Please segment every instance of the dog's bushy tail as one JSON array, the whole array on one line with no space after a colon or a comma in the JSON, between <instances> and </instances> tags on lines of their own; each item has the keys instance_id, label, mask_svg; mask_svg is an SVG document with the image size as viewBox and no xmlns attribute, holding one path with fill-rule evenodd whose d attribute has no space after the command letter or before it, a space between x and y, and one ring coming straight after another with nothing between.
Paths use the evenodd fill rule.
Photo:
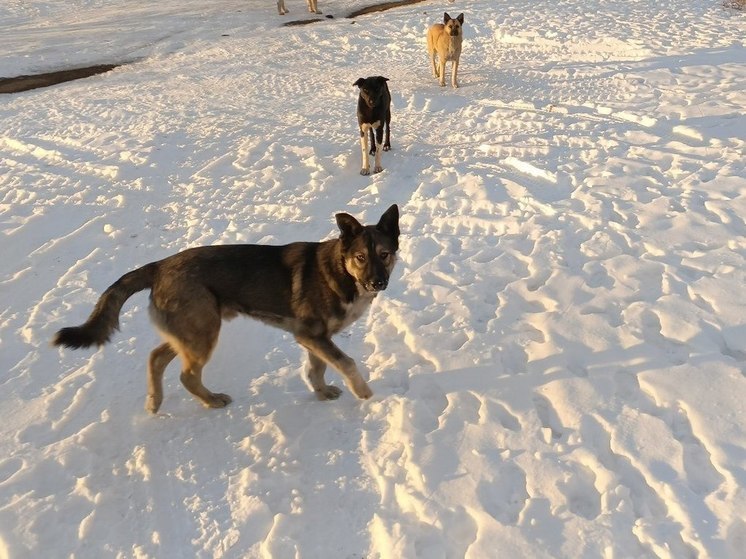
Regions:
<instances>
[{"instance_id":1,"label":"dog's bushy tail","mask_svg":"<svg viewBox=\"0 0 746 559\"><path fill-rule=\"evenodd\" d=\"M135 293L152 287L156 266L154 262L124 275L107 289L99 299L93 311L85 323L79 326L63 328L56 333L52 341L53 345L66 347L74 349L90 347L94 345L101 346L109 341L113 332L119 328L119 315L122 307L127 299Z\"/></svg>"}]
</instances>

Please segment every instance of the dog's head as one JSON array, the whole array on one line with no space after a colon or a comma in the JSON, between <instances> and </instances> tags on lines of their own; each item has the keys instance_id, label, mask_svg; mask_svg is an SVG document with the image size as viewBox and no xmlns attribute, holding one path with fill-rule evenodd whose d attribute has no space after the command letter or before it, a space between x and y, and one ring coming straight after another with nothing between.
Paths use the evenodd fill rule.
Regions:
<instances>
[{"instance_id":1,"label":"dog's head","mask_svg":"<svg viewBox=\"0 0 746 559\"><path fill-rule=\"evenodd\" d=\"M461 30L464 20L464 14L462 13L458 15L455 19L451 17L448 13L444 13L444 25L446 33L451 36L455 37L461 35Z\"/></svg>"},{"instance_id":2,"label":"dog's head","mask_svg":"<svg viewBox=\"0 0 746 559\"><path fill-rule=\"evenodd\" d=\"M352 85L359 87L360 91L360 98L371 108L383 101L387 88L386 82L388 81L388 78L381 76L371 76L366 78L360 78Z\"/></svg>"},{"instance_id":3,"label":"dog's head","mask_svg":"<svg viewBox=\"0 0 746 559\"><path fill-rule=\"evenodd\" d=\"M397 258L399 231L399 217L398 208L395 203L383 214L377 224L364 226L357 221L354 217L346 213L340 213L336 215L336 220L341 233L342 252L346 271L352 276L360 288L369 293L376 293L386 288Z\"/></svg>"}]
</instances>

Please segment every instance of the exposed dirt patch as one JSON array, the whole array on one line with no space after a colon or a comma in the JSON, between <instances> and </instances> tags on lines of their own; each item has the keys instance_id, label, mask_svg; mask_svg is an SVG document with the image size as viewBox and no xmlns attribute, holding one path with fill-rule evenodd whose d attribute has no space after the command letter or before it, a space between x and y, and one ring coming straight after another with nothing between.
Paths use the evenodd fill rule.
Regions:
<instances>
[{"instance_id":1,"label":"exposed dirt patch","mask_svg":"<svg viewBox=\"0 0 746 559\"><path fill-rule=\"evenodd\" d=\"M54 85L65 82L88 77L107 72L119 66L119 64L108 64L104 65L98 65L81 68L44 73L40 74L19 76L7 78L0 78L0 94L15 93Z\"/></svg>"},{"instance_id":2,"label":"exposed dirt patch","mask_svg":"<svg viewBox=\"0 0 746 559\"><path fill-rule=\"evenodd\" d=\"M351 13L346 17L351 19L367 14L386 11L395 8L419 3L426 0L395 0L397 1L386 2L362 8Z\"/></svg>"},{"instance_id":3,"label":"exposed dirt patch","mask_svg":"<svg viewBox=\"0 0 746 559\"><path fill-rule=\"evenodd\" d=\"M310 19L298 20L294 20L284 23L283 26L300 26L314 23L324 20L321 18L312 18ZM331 20L334 16L330 15L325 17Z\"/></svg>"}]
</instances>

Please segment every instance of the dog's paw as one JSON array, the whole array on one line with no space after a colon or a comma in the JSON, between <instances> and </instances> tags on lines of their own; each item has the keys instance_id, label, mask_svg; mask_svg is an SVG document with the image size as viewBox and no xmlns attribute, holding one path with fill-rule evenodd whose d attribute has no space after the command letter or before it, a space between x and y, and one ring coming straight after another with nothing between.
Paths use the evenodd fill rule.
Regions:
<instances>
[{"instance_id":1,"label":"dog's paw","mask_svg":"<svg viewBox=\"0 0 746 559\"><path fill-rule=\"evenodd\" d=\"M321 389L315 390L315 394L319 400L335 400L339 398L342 392L340 388L331 385L327 385Z\"/></svg>"},{"instance_id":2,"label":"dog's paw","mask_svg":"<svg viewBox=\"0 0 746 559\"><path fill-rule=\"evenodd\" d=\"M360 399L366 400L372 397L373 393L369 386L364 382L355 386L353 390L356 397Z\"/></svg>"},{"instance_id":3,"label":"dog's paw","mask_svg":"<svg viewBox=\"0 0 746 559\"><path fill-rule=\"evenodd\" d=\"M372 147L369 152L370 155L375 155L376 151L376 148L374 147Z\"/></svg>"},{"instance_id":4,"label":"dog's paw","mask_svg":"<svg viewBox=\"0 0 746 559\"><path fill-rule=\"evenodd\" d=\"M360 174L363 175L368 175L370 174L370 170L367 168L363 168L360 170Z\"/></svg>"},{"instance_id":5,"label":"dog's paw","mask_svg":"<svg viewBox=\"0 0 746 559\"><path fill-rule=\"evenodd\" d=\"M220 393L213 393L208 399L204 401L204 406L211 408L222 408L226 406L233 401L229 395Z\"/></svg>"},{"instance_id":6,"label":"dog's paw","mask_svg":"<svg viewBox=\"0 0 746 559\"><path fill-rule=\"evenodd\" d=\"M149 395L146 399L145 404L145 410L152 414L156 414L158 411L162 402L162 397L158 398L154 396Z\"/></svg>"},{"instance_id":7,"label":"dog's paw","mask_svg":"<svg viewBox=\"0 0 746 559\"><path fill-rule=\"evenodd\" d=\"M384 150L382 151L390 151L391 147L390 144L384 144L382 149Z\"/></svg>"},{"instance_id":8,"label":"dog's paw","mask_svg":"<svg viewBox=\"0 0 746 559\"><path fill-rule=\"evenodd\" d=\"M383 171L383 168L380 166L376 166L375 165L373 173L379 173Z\"/></svg>"}]
</instances>

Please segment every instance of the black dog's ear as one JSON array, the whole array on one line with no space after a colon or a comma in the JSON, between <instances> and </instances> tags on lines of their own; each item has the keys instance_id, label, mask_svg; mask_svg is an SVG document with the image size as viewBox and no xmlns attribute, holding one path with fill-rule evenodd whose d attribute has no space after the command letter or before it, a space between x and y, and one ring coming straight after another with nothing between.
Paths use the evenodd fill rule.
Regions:
<instances>
[{"instance_id":1,"label":"black dog's ear","mask_svg":"<svg viewBox=\"0 0 746 559\"><path fill-rule=\"evenodd\" d=\"M381 217L376 227L377 230L395 239L398 239L400 233L398 221L399 221L399 215L398 206L394 203Z\"/></svg>"},{"instance_id":2,"label":"black dog's ear","mask_svg":"<svg viewBox=\"0 0 746 559\"><path fill-rule=\"evenodd\" d=\"M458 15L456 19L460 22L459 23L463 25L464 21L464 14L462 13Z\"/></svg>"},{"instance_id":3,"label":"black dog's ear","mask_svg":"<svg viewBox=\"0 0 746 559\"><path fill-rule=\"evenodd\" d=\"M446 23L452 19L450 15L446 12L444 14L444 23Z\"/></svg>"},{"instance_id":4,"label":"black dog's ear","mask_svg":"<svg viewBox=\"0 0 746 559\"><path fill-rule=\"evenodd\" d=\"M364 227L352 216L346 213L338 213L335 217L338 226L342 234L341 237L346 238L354 237L360 234Z\"/></svg>"},{"instance_id":5,"label":"black dog's ear","mask_svg":"<svg viewBox=\"0 0 746 559\"><path fill-rule=\"evenodd\" d=\"M389 78L384 77L382 76L378 76L378 79L383 81L385 82L389 81Z\"/></svg>"},{"instance_id":6,"label":"black dog's ear","mask_svg":"<svg viewBox=\"0 0 746 559\"><path fill-rule=\"evenodd\" d=\"M355 86L356 86L360 88L364 84L365 80L364 78L360 78L352 85Z\"/></svg>"}]
</instances>

